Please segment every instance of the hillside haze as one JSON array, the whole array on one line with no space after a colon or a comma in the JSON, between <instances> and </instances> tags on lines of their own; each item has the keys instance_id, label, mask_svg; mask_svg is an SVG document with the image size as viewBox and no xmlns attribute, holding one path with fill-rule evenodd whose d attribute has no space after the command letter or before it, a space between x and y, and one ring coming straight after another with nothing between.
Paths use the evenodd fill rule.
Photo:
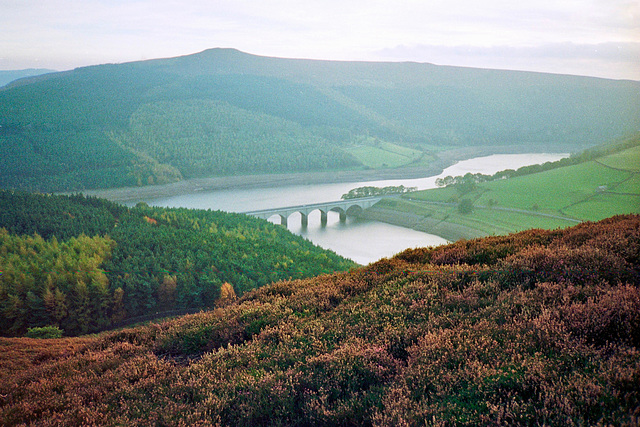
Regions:
<instances>
[{"instance_id":1,"label":"hillside haze","mask_svg":"<svg viewBox=\"0 0 640 427\"><path fill-rule=\"evenodd\" d=\"M147 185L198 177L280 172L357 169L372 167L364 160L387 147L407 147L422 155L411 157L404 166L427 166L442 150L475 147L502 147L506 150L538 150L576 151L640 129L640 82L522 72L488 70L407 63L341 62L260 57L229 49L214 49L183 57L87 67L18 81L0 90L0 143L5 154L0 161L0 187L45 191Z\"/></svg>"},{"instance_id":2,"label":"hillside haze","mask_svg":"<svg viewBox=\"0 0 640 427\"><path fill-rule=\"evenodd\" d=\"M35 69L31 69L13 70L0 70L0 87L7 85L16 80L24 78L31 77L43 74L56 72L55 70L47 69Z\"/></svg>"}]
</instances>

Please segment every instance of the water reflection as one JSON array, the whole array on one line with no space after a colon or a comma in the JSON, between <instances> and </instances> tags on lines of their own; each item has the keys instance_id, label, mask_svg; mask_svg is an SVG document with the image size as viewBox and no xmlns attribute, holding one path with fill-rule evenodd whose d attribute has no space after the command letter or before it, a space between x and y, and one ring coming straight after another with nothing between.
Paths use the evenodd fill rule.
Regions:
<instances>
[{"instance_id":1,"label":"water reflection","mask_svg":"<svg viewBox=\"0 0 640 427\"><path fill-rule=\"evenodd\" d=\"M384 257L390 257L408 248L435 246L447 243L445 239L438 236L380 222L363 220L349 216L345 222L341 222L338 213L330 211L327 216L327 226L322 226L320 222L320 211L314 211L308 217L308 227L301 227L301 215L297 213L291 215L288 219L288 229L294 233L306 238L320 246L334 251L361 264L367 264ZM280 217L274 216L269 221L280 224Z\"/></svg>"}]
</instances>

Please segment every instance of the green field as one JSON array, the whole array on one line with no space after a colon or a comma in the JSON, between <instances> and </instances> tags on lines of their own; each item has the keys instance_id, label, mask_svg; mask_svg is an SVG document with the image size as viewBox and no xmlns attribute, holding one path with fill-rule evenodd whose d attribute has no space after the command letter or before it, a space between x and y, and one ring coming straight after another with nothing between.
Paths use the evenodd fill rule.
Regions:
<instances>
[{"instance_id":1,"label":"green field","mask_svg":"<svg viewBox=\"0 0 640 427\"><path fill-rule=\"evenodd\" d=\"M599 159L600 163L615 168L633 171L640 172L640 145L627 150Z\"/></svg>"},{"instance_id":2,"label":"green field","mask_svg":"<svg viewBox=\"0 0 640 427\"><path fill-rule=\"evenodd\" d=\"M640 174L636 174L629 179L623 182L619 185L610 191L616 193L623 193L640 194Z\"/></svg>"},{"instance_id":3,"label":"green field","mask_svg":"<svg viewBox=\"0 0 640 427\"><path fill-rule=\"evenodd\" d=\"M345 150L354 157L366 167L374 169L385 168L391 168L403 166L416 162L425 160L425 154L421 151L369 138L364 144L351 147Z\"/></svg>"},{"instance_id":4,"label":"green field","mask_svg":"<svg viewBox=\"0 0 640 427\"><path fill-rule=\"evenodd\" d=\"M515 211L500 207L486 208L475 207L471 214L462 214L458 212L457 203L441 204L435 202L415 200L392 200L388 199L380 202L375 207L389 209L414 215L414 228L439 235L449 240L456 240L460 238L473 238L491 235L501 235L533 228L542 228L549 229L562 228L576 224L577 220L549 217L526 211Z\"/></svg>"},{"instance_id":5,"label":"green field","mask_svg":"<svg viewBox=\"0 0 640 427\"><path fill-rule=\"evenodd\" d=\"M578 164L513 178L482 183L472 192L462 195L452 187L410 193L400 200L387 201L376 206L424 217L423 225L419 228L429 232L429 228L439 230L449 224L454 228L464 228L464 237L477 237L486 235L503 234L533 228L551 229L573 225L578 221L597 221L617 214L640 213L640 173L637 168L640 163L640 145ZM473 200L473 212L465 214L459 212L458 205L461 199Z\"/></svg>"}]
</instances>

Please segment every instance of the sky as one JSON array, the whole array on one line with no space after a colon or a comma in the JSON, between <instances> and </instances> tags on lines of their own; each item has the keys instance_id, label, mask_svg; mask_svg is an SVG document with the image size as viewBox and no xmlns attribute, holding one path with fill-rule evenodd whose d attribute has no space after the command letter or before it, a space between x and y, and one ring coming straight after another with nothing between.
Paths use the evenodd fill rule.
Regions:
<instances>
[{"instance_id":1,"label":"sky","mask_svg":"<svg viewBox=\"0 0 640 427\"><path fill-rule=\"evenodd\" d=\"M640 0L265 0L0 0L0 70L39 68L65 70L88 65L125 62L185 55L216 47L234 48L256 55L312 59L374 61L410 61L473 67L524 70L611 78L640 80Z\"/></svg>"}]
</instances>

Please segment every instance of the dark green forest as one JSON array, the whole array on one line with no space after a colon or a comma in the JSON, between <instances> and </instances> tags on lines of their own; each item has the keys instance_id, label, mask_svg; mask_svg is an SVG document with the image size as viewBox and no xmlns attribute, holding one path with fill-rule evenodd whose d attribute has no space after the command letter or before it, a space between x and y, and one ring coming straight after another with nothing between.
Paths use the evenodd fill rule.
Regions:
<instances>
[{"instance_id":1,"label":"dark green forest","mask_svg":"<svg viewBox=\"0 0 640 427\"><path fill-rule=\"evenodd\" d=\"M79 195L65 196L38 195L11 191L0 191L0 330L2 335L23 335L29 327L58 326L69 336L101 330L129 319L159 312L214 307L219 301L221 287L228 282L237 295L278 280L308 277L349 269L356 264L270 223L243 215L213 211L157 208L144 205L129 208L101 199Z\"/></svg>"},{"instance_id":2,"label":"dark green forest","mask_svg":"<svg viewBox=\"0 0 640 427\"><path fill-rule=\"evenodd\" d=\"M205 176L213 171L217 175L264 173L272 171L315 170L356 167L357 161L337 146L316 135L296 122L261 113L252 113L225 103L201 100L150 103L137 110L131 117L131 134L127 144L139 152L152 153L159 163L172 165L185 177Z\"/></svg>"},{"instance_id":3,"label":"dark green forest","mask_svg":"<svg viewBox=\"0 0 640 427\"><path fill-rule=\"evenodd\" d=\"M541 147L573 152L640 129L640 82L521 72L472 69L409 63L381 63L293 60L253 56L230 49L215 49L183 57L119 64L100 65L24 79L0 89L0 188L36 191L62 191L156 184L196 177L259 173L276 173L364 168L363 164L344 149L376 139L410 147L435 156L440 150L475 147Z\"/></svg>"}]
</instances>

